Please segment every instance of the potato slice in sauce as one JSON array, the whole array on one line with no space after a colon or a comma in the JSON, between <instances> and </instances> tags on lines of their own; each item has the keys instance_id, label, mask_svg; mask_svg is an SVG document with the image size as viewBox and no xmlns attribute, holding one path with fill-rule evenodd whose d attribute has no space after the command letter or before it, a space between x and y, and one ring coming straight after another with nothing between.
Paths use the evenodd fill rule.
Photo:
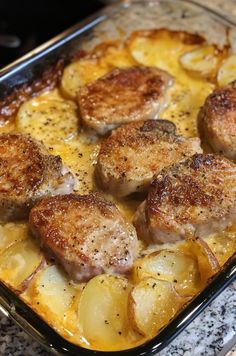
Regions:
<instances>
[{"instance_id":1,"label":"potato slice in sauce","mask_svg":"<svg viewBox=\"0 0 236 356\"><path fill-rule=\"evenodd\" d=\"M226 59L225 59L223 63L219 69L217 77L218 84L221 88L222 87L226 85L235 80L236 80L236 54L233 54Z\"/></svg>"},{"instance_id":2,"label":"potato slice in sauce","mask_svg":"<svg viewBox=\"0 0 236 356\"><path fill-rule=\"evenodd\" d=\"M35 240L31 239L25 239L25 240L15 243L0 254L0 263L1 267L0 272L0 278L5 282L15 289L19 290L23 290L25 282L33 273L37 271L43 259L43 256L41 252L38 244Z\"/></svg>"},{"instance_id":3,"label":"potato slice in sauce","mask_svg":"<svg viewBox=\"0 0 236 356\"><path fill-rule=\"evenodd\" d=\"M76 100L76 98L79 88L95 80L105 74L108 70L108 67L99 65L98 59L94 58L82 58L68 65L64 70L61 82L61 86L60 88L63 95L69 99Z\"/></svg>"},{"instance_id":4,"label":"potato slice in sauce","mask_svg":"<svg viewBox=\"0 0 236 356\"><path fill-rule=\"evenodd\" d=\"M203 240L199 238L194 238L196 239L190 239L183 244L182 245L181 244L179 249L185 253L196 258L198 265L199 270L201 277L202 287L205 286L209 278L210 278L218 272L220 271L220 266L218 261L216 257L207 243Z\"/></svg>"},{"instance_id":5,"label":"potato slice in sauce","mask_svg":"<svg viewBox=\"0 0 236 356\"><path fill-rule=\"evenodd\" d=\"M134 328L141 334L150 338L157 334L158 331L167 324L187 300L179 296L170 282L153 278L146 278L133 288L129 297L129 316Z\"/></svg>"},{"instance_id":6,"label":"potato slice in sauce","mask_svg":"<svg viewBox=\"0 0 236 356\"><path fill-rule=\"evenodd\" d=\"M29 133L34 138L43 141L46 146L61 142L64 142L71 139L77 135L79 127L79 119L77 106L73 101L67 100L62 98L57 90L48 92L29 100L22 104L16 116L16 126L19 131L23 133Z\"/></svg>"},{"instance_id":7,"label":"potato slice in sauce","mask_svg":"<svg viewBox=\"0 0 236 356\"><path fill-rule=\"evenodd\" d=\"M220 234L210 236L204 239L204 240L208 245L216 257L221 267L225 264L230 257L235 253L236 249L236 236L235 232L227 231L223 233L225 234L220 235Z\"/></svg>"},{"instance_id":8,"label":"potato slice in sauce","mask_svg":"<svg viewBox=\"0 0 236 356\"><path fill-rule=\"evenodd\" d=\"M223 58L223 52L221 52L213 45L209 46L201 46L196 48L191 51L184 53L180 58L180 62L182 66L189 74L194 76L206 78L212 80L214 79L217 72L218 67L220 63Z\"/></svg>"},{"instance_id":9,"label":"potato slice in sauce","mask_svg":"<svg viewBox=\"0 0 236 356\"><path fill-rule=\"evenodd\" d=\"M78 326L78 321L74 319L72 325L70 318L72 317L71 312L71 307L75 299L80 295L82 288L82 284L75 285L71 282L69 280L66 274L58 267L56 265L52 265L45 268L36 275L29 286L28 295L34 308L50 322L54 326L55 323L56 328L60 330L68 336L70 335L70 328L77 332ZM73 318L76 316L76 309L74 309Z\"/></svg>"},{"instance_id":10,"label":"potato slice in sauce","mask_svg":"<svg viewBox=\"0 0 236 356\"><path fill-rule=\"evenodd\" d=\"M22 223L5 223L7 224L0 225L0 254L8 248L14 244L23 240L27 239L28 235L28 227L26 224Z\"/></svg>"},{"instance_id":11,"label":"potato slice in sauce","mask_svg":"<svg viewBox=\"0 0 236 356\"><path fill-rule=\"evenodd\" d=\"M104 68L107 67L107 72L110 71L115 68L123 68L130 67L138 64L128 50L124 47L114 43L113 45L112 43L104 46L99 46L94 50L99 52L102 51L101 56L100 54L99 62L100 66Z\"/></svg>"},{"instance_id":12,"label":"potato slice in sauce","mask_svg":"<svg viewBox=\"0 0 236 356\"><path fill-rule=\"evenodd\" d=\"M176 290L180 295L190 296L196 294L199 289L201 280L197 261L193 257L177 251L164 250L160 250L149 255L143 258L136 261L134 268L134 277L135 281L139 281L147 277L151 277L166 281L173 282Z\"/></svg>"},{"instance_id":13,"label":"potato slice in sauce","mask_svg":"<svg viewBox=\"0 0 236 356\"><path fill-rule=\"evenodd\" d=\"M93 278L88 282L83 291L80 300L78 312L79 323L83 334L87 341L92 345L94 349L119 350L123 349L127 347L127 340L129 340L132 345L132 338L135 338L130 327L127 315L127 305L129 292L131 288L126 278L104 274Z\"/></svg>"}]
</instances>

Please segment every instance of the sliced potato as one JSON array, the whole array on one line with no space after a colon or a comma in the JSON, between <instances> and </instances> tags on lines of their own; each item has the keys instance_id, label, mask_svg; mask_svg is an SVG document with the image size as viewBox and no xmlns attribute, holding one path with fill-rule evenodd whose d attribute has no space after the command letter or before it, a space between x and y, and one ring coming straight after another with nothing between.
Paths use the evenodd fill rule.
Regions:
<instances>
[{"instance_id":1,"label":"sliced potato","mask_svg":"<svg viewBox=\"0 0 236 356\"><path fill-rule=\"evenodd\" d=\"M83 335L87 340L96 349L117 350L124 348L129 337L129 324L127 316L127 305L130 288L127 279L110 275L100 275L90 280L83 291L80 300L78 312L79 320Z\"/></svg>"},{"instance_id":2,"label":"sliced potato","mask_svg":"<svg viewBox=\"0 0 236 356\"><path fill-rule=\"evenodd\" d=\"M183 54L180 58L180 62L183 68L191 74L211 79L215 77L219 64L222 58L222 53L216 47L212 45L211 46L201 46Z\"/></svg>"},{"instance_id":3,"label":"sliced potato","mask_svg":"<svg viewBox=\"0 0 236 356\"><path fill-rule=\"evenodd\" d=\"M196 239L190 239L184 244L180 246L180 250L196 258L198 265L202 283L203 286L207 283L208 279L218 272L220 270L220 266L214 254L206 242L199 238L194 238Z\"/></svg>"},{"instance_id":4,"label":"sliced potato","mask_svg":"<svg viewBox=\"0 0 236 356\"><path fill-rule=\"evenodd\" d=\"M130 53L135 60L139 63L144 65L155 66L168 71L175 76L178 76L180 66L178 60L179 56L180 56L187 51L191 50L197 45L193 43L194 36L181 32L174 32L163 29L158 30L144 31L139 31L133 34L130 39L128 39L127 43Z\"/></svg>"},{"instance_id":5,"label":"sliced potato","mask_svg":"<svg viewBox=\"0 0 236 356\"><path fill-rule=\"evenodd\" d=\"M35 272L42 262L43 256L37 243L37 242L32 239L28 239L21 241L14 244L4 251L0 256L0 263L1 267L0 272L0 278L5 282L15 289L22 290L22 283L30 276Z\"/></svg>"},{"instance_id":6,"label":"sliced potato","mask_svg":"<svg viewBox=\"0 0 236 356\"><path fill-rule=\"evenodd\" d=\"M55 324L58 329L64 328L65 330L67 324L68 329L78 329L78 322L72 319L76 316L76 308L71 316L71 307L74 301L80 294L82 288L79 284L77 287L69 281L68 277L57 266L53 265L47 267L38 273L37 273L29 287L28 296L30 296L33 306L47 319L51 324ZM71 320L67 318L69 313L71 317Z\"/></svg>"},{"instance_id":7,"label":"sliced potato","mask_svg":"<svg viewBox=\"0 0 236 356\"><path fill-rule=\"evenodd\" d=\"M28 236L28 228L26 224L22 223L7 223L5 224L0 226L0 254L12 245L20 241L25 240Z\"/></svg>"},{"instance_id":8,"label":"sliced potato","mask_svg":"<svg viewBox=\"0 0 236 356\"><path fill-rule=\"evenodd\" d=\"M64 315L65 315L63 323L63 331L65 331L71 335L69 336L73 336L73 339L78 341L78 338L82 339L80 327L78 319L78 307L80 300L82 292L85 286L85 283L81 283L79 284L74 284L75 292L75 293L72 298L72 301L69 308L65 313Z\"/></svg>"},{"instance_id":9,"label":"sliced potato","mask_svg":"<svg viewBox=\"0 0 236 356\"><path fill-rule=\"evenodd\" d=\"M150 338L157 334L160 329L166 325L186 301L178 295L170 282L151 278L146 278L133 288L130 294L129 301L129 316L134 328L141 334Z\"/></svg>"},{"instance_id":10,"label":"sliced potato","mask_svg":"<svg viewBox=\"0 0 236 356\"><path fill-rule=\"evenodd\" d=\"M225 59L218 72L217 79L219 87L220 86L224 86L235 80L236 80L236 54L233 54L226 59Z\"/></svg>"},{"instance_id":11,"label":"sliced potato","mask_svg":"<svg viewBox=\"0 0 236 356\"><path fill-rule=\"evenodd\" d=\"M221 267L222 266L227 262L227 261L236 251L236 236L235 232L232 232L228 231L221 235L215 235L208 237L204 239L205 241L211 249L216 257Z\"/></svg>"},{"instance_id":12,"label":"sliced potato","mask_svg":"<svg viewBox=\"0 0 236 356\"><path fill-rule=\"evenodd\" d=\"M76 96L78 91L80 87L85 85L95 80L103 75L108 72L109 69L105 66L100 65L98 59L94 58L83 58L68 65L64 70L61 82L61 88L62 94L66 97L70 99L76 100Z\"/></svg>"},{"instance_id":13,"label":"sliced potato","mask_svg":"<svg viewBox=\"0 0 236 356\"><path fill-rule=\"evenodd\" d=\"M178 251L163 250L155 252L143 258L136 261L134 268L134 278L139 281L147 277L152 277L171 282L175 283L175 288L179 294L184 295L195 295L199 289L201 280L197 262L195 258Z\"/></svg>"},{"instance_id":14,"label":"sliced potato","mask_svg":"<svg viewBox=\"0 0 236 356\"><path fill-rule=\"evenodd\" d=\"M64 142L65 140L69 140L77 135L79 126L78 122L79 122L77 111L77 106L74 102L62 98L57 92L53 91L54 92L48 92L27 101L20 107L16 117L16 125L18 130L22 132L31 134L35 139L42 140L45 144L50 145L59 142Z\"/></svg>"}]
</instances>

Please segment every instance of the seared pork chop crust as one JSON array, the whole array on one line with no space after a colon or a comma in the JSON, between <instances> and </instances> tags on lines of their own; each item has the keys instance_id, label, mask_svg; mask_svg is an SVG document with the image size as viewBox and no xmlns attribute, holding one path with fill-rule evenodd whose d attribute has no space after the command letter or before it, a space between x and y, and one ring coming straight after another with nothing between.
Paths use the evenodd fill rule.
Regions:
<instances>
[{"instance_id":1,"label":"seared pork chop crust","mask_svg":"<svg viewBox=\"0 0 236 356\"><path fill-rule=\"evenodd\" d=\"M13 133L0 135L0 219L5 220L20 219L26 217L30 209L37 200L43 196L64 193L68 193L73 191L74 181L73 176L63 166L60 156L54 156L49 154L43 144L33 139L28 135Z\"/></svg>"},{"instance_id":2,"label":"seared pork chop crust","mask_svg":"<svg viewBox=\"0 0 236 356\"><path fill-rule=\"evenodd\" d=\"M78 99L82 120L87 127L94 130L99 134L103 135L112 129L117 127L125 123L129 122L156 118L163 108L165 101L165 95L168 88L172 85L173 81L172 77L166 72L154 67L148 67L138 66L129 68L115 69L106 75L83 87L79 92Z\"/></svg>"},{"instance_id":3,"label":"seared pork chop crust","mask_svg":"<svg viewBox=\"0 0 236 356\"><path fill-rule=\"evenodd\" d=\"M74 281L86 281L96 275L104 272L113 273L125 273L130 270L137 252L137 239L134 227L124 219L114 204L105 200L98 192L93 194L81 196L73 194L69 195L52 197L43 199L31 210L29 221L33 231L40 236L43 246L53 254L60 262Z\"/></svg>"},{"instance_id":4,"label":"seared pork chop crust","mask_svg":"<svg viewBox=\"0 0 236 356\"><path fill-rule=\"evenodd\" d=\"M147 121L140 121L126 124L112 131L111 135L103 140L101 146L95 171L96 178L99 184L103 189L108 191L117 196L125 196L135 192L144 191L148 189L154 174L159 173L162 169L197 153L201 153L200 140L197 138L186 138L176 135L176 127L172 122L165 120L149 120Z\"/></svg>"},{"instance_id":5,"label":"seared pork chop crust","mask_svg":"<svg viewBox=\"0 0 236 356\"><path fill-rule=\"evenodd\" d=\"M223 88L217 89L211 94L207 98L199 113L198 122L199 131L203 141L209 143L212 148L216 153L220 153L231 159L236 160L236 81Z\"/></svg>"},{"instance_id":6,"label":"seared pork chop crust","mask_svg":"<svg viewBox=\"0 0 236 356\"><path fill-rule=\"evenodd\" d=\"M210 154L197 154L185 161L173 166L169 169L163 170L155 179L152 184L152 188L145 202L141 204L136 213L134 219L134 224L139 236L152 242L159 243L172 242L194 236L202 237L221 230L230 225L236 220L236 165L232 162L222 156Z\"/></svg>"}]
</instances>

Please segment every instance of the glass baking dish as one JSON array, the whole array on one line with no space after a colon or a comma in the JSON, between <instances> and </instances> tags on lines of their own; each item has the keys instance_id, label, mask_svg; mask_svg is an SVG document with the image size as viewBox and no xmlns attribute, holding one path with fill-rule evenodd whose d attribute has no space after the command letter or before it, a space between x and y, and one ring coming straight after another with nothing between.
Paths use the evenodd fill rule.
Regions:
<instances>
[{"instance_id":1,"label":"glass baking dish","mask_svg":"<svg viewBox=\"0 0 236 356\"><path fill-rule=\"evenodd\" d=\"M216 12L197 4L193 1L183 0L160 0L146 1L142 0L129 3L120 3L108 7L86 20L61 34L31 52L0 71L0 98L2 99L11 93L15 88L39 78L44 71L55 64L59 59L63 59L66 63L71 55L80 49L88 49L101 42L126 36L135 30L166 27L175 30L187 30L191 32L202 34L210 43L216 38L220 47L235 38L236 30L236 24ZM111 352L93 351L72 344L59 335L13 292L0 281L0 309L40 343L49 351L62 355L146 355L154 354L162 349L182 331L204 308L236 278L236 253L225 265L222 269L209 283L206 288L189 303L156 337L140 346L127 350Z\"/></svg>"}]
</instances>

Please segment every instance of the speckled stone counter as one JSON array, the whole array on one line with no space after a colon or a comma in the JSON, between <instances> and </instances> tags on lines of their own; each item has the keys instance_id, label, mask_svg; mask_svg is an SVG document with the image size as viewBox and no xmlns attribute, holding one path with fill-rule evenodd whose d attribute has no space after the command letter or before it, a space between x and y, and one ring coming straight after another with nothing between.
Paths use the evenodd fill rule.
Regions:
<instances>
[{"instance_id":1,"label":"speckled stone counter","mask_svg":"<svg viewBox=\"0 0 236 356\"><path fill-rule=\"evenodd\" d=\"M194 320L171 344L157 355L160 356L224 356L229 349L236 341L236 282L231 285L207 307L203 313ZM0 356L43 356L50 355L43 348L10 320L0 313ZM229 18L236 20L236 0L214 0L210 1L202 0L198 0L199 3L214 9L220 8L222 12L226 13ZM236 348L229 355L229 356L236 356Z\"/></svg>"}]
</instances>

